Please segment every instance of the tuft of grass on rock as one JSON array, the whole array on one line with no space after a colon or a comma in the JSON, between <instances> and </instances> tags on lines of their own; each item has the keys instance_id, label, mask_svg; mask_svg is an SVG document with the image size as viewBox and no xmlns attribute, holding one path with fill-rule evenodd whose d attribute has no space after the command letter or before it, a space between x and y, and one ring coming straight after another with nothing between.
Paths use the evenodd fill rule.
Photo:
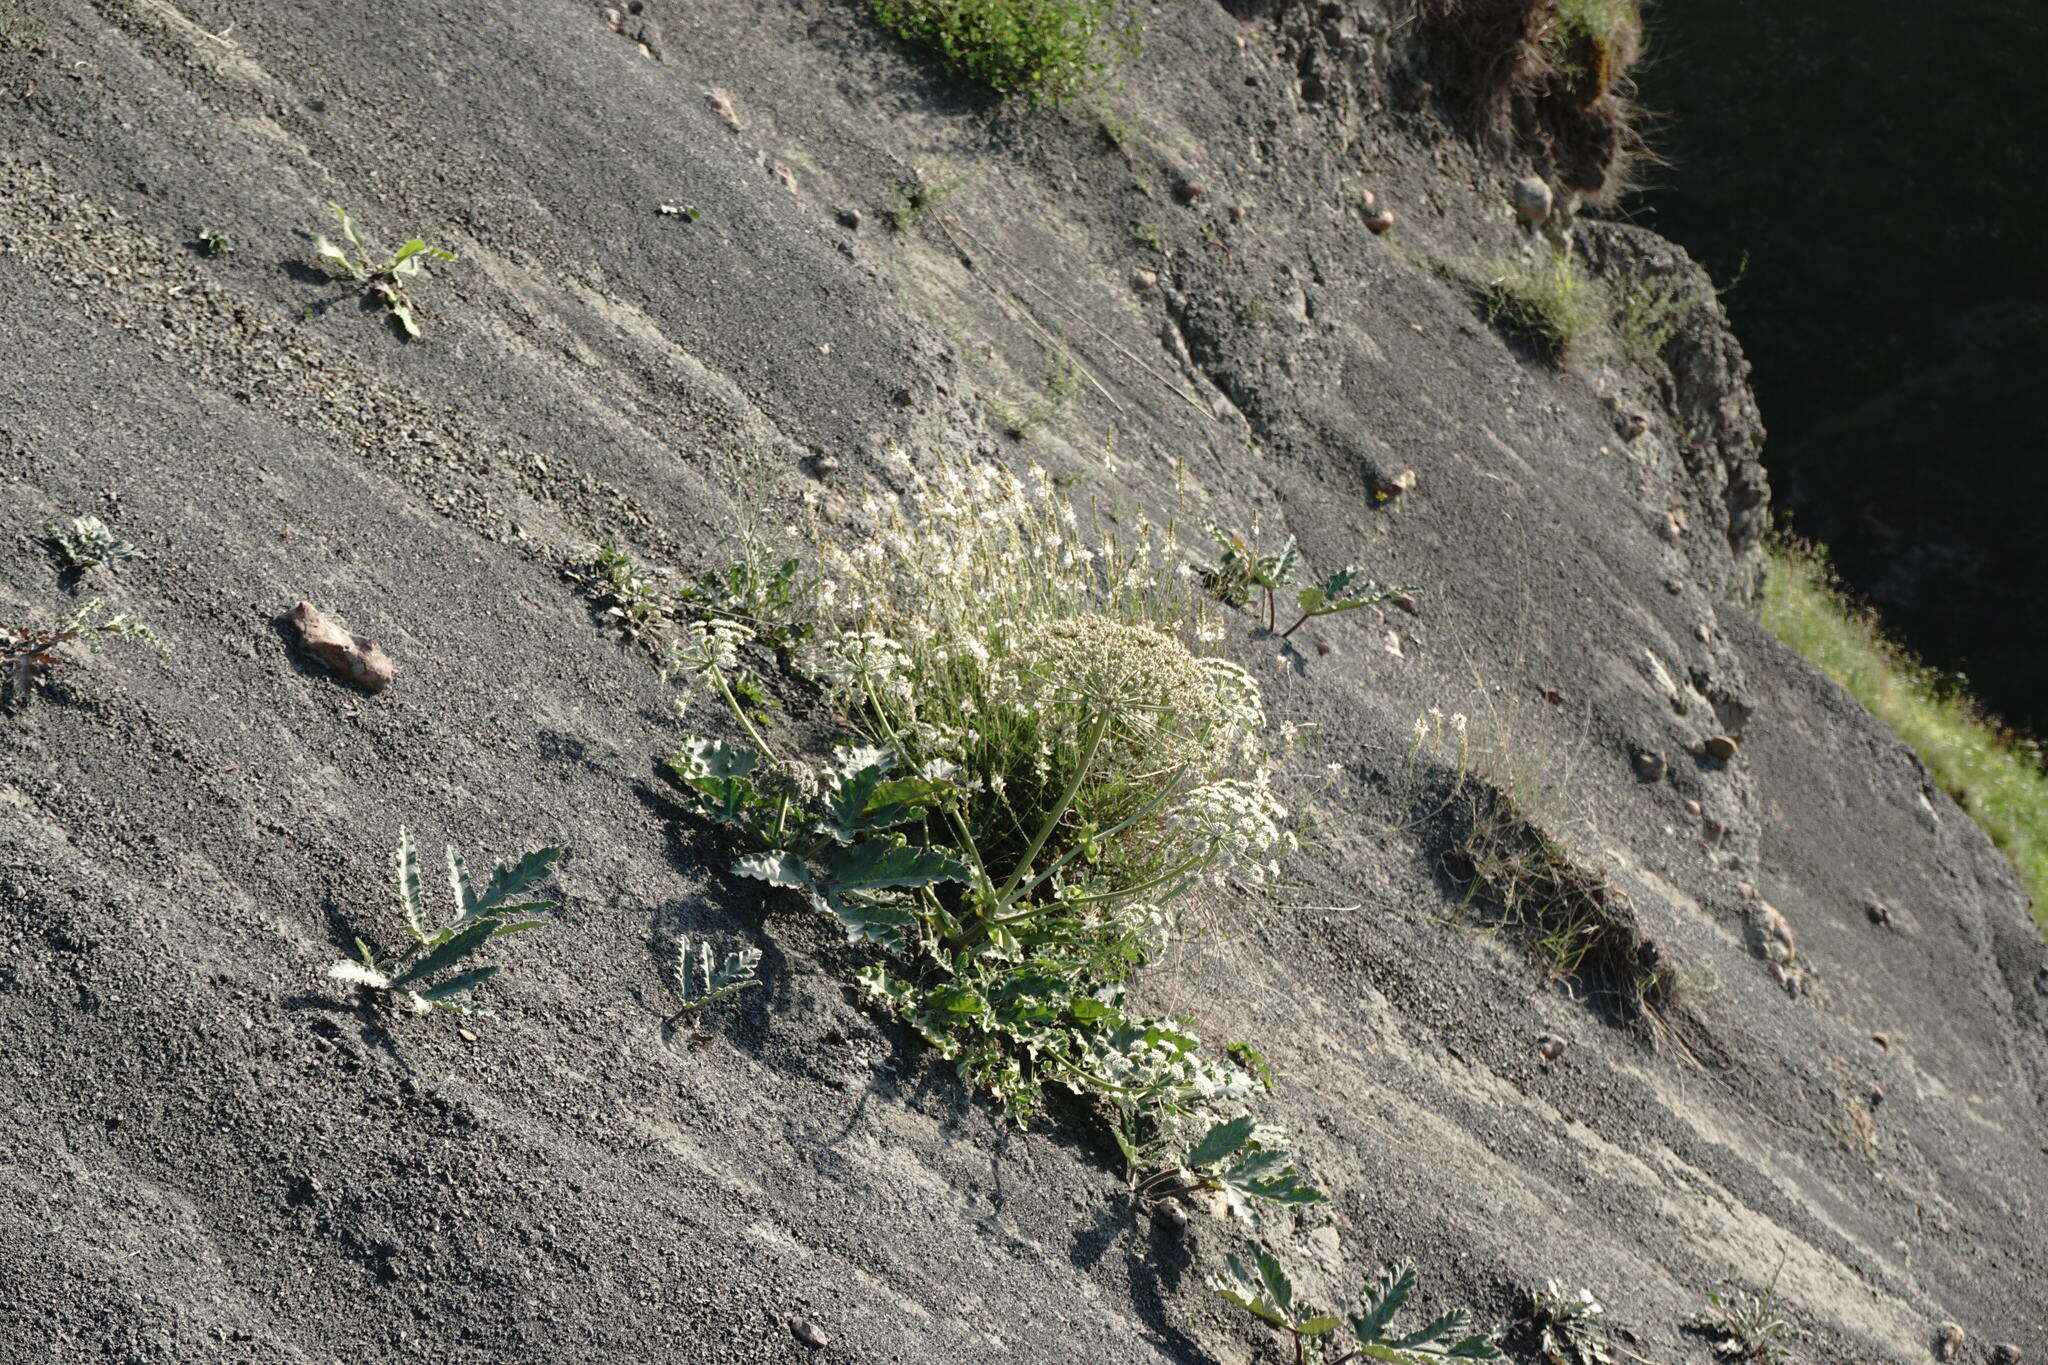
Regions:
<instances>
[{"instance_id":1,"label":"tuft of grass on rock","mask_svg":"<svg viewBox=\"0 0 2048 1365\"><path fill-rule=\"evenodd\" d=\"M1914 750L1943 788L1971 814L2018 869L2033 898L2034 912L2048 930L2048 776L2039 742L2018 735L1980 708L1958 679L1929 668L1888 637L1873 612L1847 595L1820 547L1781 538L1771 546L1771 570L1766 583L1762 620L1779 638L1834 679Z\"/></svg>"},{"instance_id":2,"label":"tuft of grass on rock","mask_svg":"<svg viewBox=\"0 0 2048 1365\"><path fill-rule=\"evenodd\" d=\"M1609 318L1611 303L1600 285L1585 275L1567 253L1557 252L1534 264L1502 260L1479 272L1472 285L1492 321L1503 330L1538 347L1552 361L1560 360L1573 346Z\"/></svg>"},{"instance_id":3,"label":"tuft of grass on rock","mask_svg":"<svg viewBox=\"0 0 2048 1365\"><path fill-rule=\"evenodd\" d=\"M926 50L947 70L1004 96L1017 94L1058 102L1104 81L1137 46L1136 26L1117 23L1115 0L870 0L869 10L879 25L896 37Z\"/></svg>"}]
</instances>

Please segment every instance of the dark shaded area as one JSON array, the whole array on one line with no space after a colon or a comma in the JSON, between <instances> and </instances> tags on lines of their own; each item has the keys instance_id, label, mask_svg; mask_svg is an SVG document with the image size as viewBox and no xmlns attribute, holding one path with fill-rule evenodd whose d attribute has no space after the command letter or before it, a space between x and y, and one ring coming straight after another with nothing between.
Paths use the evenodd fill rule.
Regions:
<instances>
[{"instance_id":1,"label":"dark shaded area","mask_svg":"<svg viewBox=\"0 0 2048 1365\"><path fill-rule=\"evenodd\" d=\"M1942 6L1882 6L1827 0L1792 5L1736 0L1724 4L1659 6L1653 13L1652 65L1638 73L1644 104L1669 116L1657 141L1673 163L1656 176L1643 221L1688 247L1724 283L1748 269L1725 302L1755 365L1754 383L1771 436L1765 462L1798 531L1826 541L1849 583L1873 599L1908 643L1939 667L1964 672L1986 704L2036 731L2048 722L2048 651L2036 626L2048 529L2048 421L2036 389L2048 355L2048 264L2037 231L2048 210L2041 160L2048 147L2048 7L2030 0L1965 0Z\"/></svg>"}]
</instances>

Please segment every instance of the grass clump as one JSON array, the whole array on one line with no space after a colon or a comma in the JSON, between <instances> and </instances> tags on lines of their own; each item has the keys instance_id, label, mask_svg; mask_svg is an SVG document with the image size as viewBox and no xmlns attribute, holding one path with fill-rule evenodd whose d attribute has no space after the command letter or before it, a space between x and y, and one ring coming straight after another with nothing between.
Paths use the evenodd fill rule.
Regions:
<instances>
[{"instance_id":1,"label":"grass clump","mask_svg":"<svg viewBox=\"0 0 2048 1365\"><path fill-rule=\"evenodd\" d=\"M1935 779L1984 829L2015 866L2031 893L2035 914L2048 929L2048 777L2038 742L2018 736L1981 710L1956 679L1938 674L1886 637L1873 613L1847 596L1819 547L1781 538L1770 546L1771 570L1766 581L1762 620L1779 638L1838 682L1917 753Z\"/></svg>"},{"instance_id":2,"label":"grass clump","mask_svg":"<svg viewBox=\"0 0 2048 1365\"><path fill-rule=\"evenodd\" d=\"M438 1009L488 1015L462 998L500 971L497 965L461 967L492 939L541 926L545 921L529 917L557 908L557 903L533 894L570 855L565 847L544 847L496 868L480 892L471 881L460 853L451 846L446 850L447 870L456 909L445 923L433 924L425 911L417 853L409 832L402 828L393 861L398 909L412 945L398 954L382 955L360 937L355 938L358 958L341 960L329 968L329 978L392 994L413 1011L422 1014Z\"/></svg>"},{"instance_id":3,"label":"grass clump","mask_svg":"<svg viewBox=\"0 0 2048 1365\"><path fill-rule=\"evenodd\" d=\"M1693 1327L1709 1337L1716 1355L1723 1359L1772 1365L1792 1360L1790 1345L1811 1335L1790 1323L1785 1302L1775 1292L1775 1275L1771 1285L1762 1290L1727 1290L1706 1293L1707 1309L1693 1318Z\"/></svg>"},{"instance_id":4,"label":"grass clump","mask_svg":"<svg viewBox=\"0 0 2048 1365\"><path fill-rule=\"evenodd\" d=\"M1551 0L1549 24L1543 34L1543 47L1551 65L1590 95L1606 92L1633 61L1641 40L1641 18L1636 0Z\"/></svg>"},{"instance_id":5,"label":"grass clump","mask_svg":"<svg viewBox=\"0 0 2048 1365\"><path fill-rule=\"evenodd\" d=\"M1035 99L1061 101L1102 82L1137 48L1137 26L1117 22L1115 0L869 0L870 14L889 33L931 53L946 70L1002 95L1024 93Z\"/></svg>"},{"instance_id":6,"label":"grass clump","mask_svg":"<svg viewBox=\"0 0 2048 1365\"><path fill-rule=\"evenodd\" d=\"M1603 288L1583 273L1567 252L1555 251L1536 263L1500 261L1480 272L1471 284L1492 321L1503 330L1532 344L1553 361L1559 360L1578 342L1607 320L1612 306Z\"/></svg>"}]
</instances>

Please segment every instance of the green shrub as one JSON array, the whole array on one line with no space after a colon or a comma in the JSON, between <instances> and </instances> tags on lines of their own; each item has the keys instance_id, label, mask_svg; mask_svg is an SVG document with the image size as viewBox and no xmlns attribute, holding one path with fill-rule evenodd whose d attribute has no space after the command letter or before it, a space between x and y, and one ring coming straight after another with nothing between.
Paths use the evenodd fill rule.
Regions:
<instances>
[{"instance_id":1,"label":"green shrub","mask_svg":"<svg viewBox=\"0 0 2048 1365\"><path fill-rule=\"evenodd\" d=\"M1479 274L1473 286L1491 319L1504 330L1536 346L1554 361L1560 359L1572 346L1607 320L1612 306L1604 290L1581 272L1568 253L1557 251L1536 264L1508 261L1499 262Z\"/></svg>"},{"instance_id":2,"label":"green shrub","mask_svg":"<svg viewBox=\"0 0 2048 1365\"><path fill-rule=\"evenodd\" d=\"M1115 0L870 0L870 11L883 29L932 53L946 69L1003 95L1021 93L1056 101L1070 97L1109 76L1124 57L1136 52L1136 28L1115 22Z\"/></svg>"},{"instance_id":3,"label":"green shrub","mask_svg":"<svg viewBox=\"0 0 2048 1365\"><path fill-rule=\"evenodd\" d=\"M1771 545L1771 568L1764 593L1763 623L1782 640L1838 682L1917 753L1937 782L1977 821L2018 869L2032 896L2035 914L2048 930L2048 779L2038 742L2018 736L1981 710L1956 679L1942 677L1887 638L1873 613L1847 597L1819 548L1788 539Z\"/></svg>"},{"instance_id":4,"label":"green shrub","mask_svg":"<svg viewBox=\"0 0 2048 1365\"><path fill-rule=\"evenodd\" d=\"M1469 1311L1453 1308L1411 1332L1395 1335L1392 1323L1414 1292L1418 1276L1412 1264L1398 1263L1369 1285L1356 1311L1341 1315L1321 1309L1300 1298L1285 1265L1263 1246L1253 1246L1250 1266L1236 1254L1227 1257L1227 1272L1211 1281L1211 1287L1218 1295L1250 1315L1287 1334L1297 1363L1313 1361L1323 1365L1348 1365L1352 1362L1373 1361L1394 1365L1430 1365L1449 1360L1500 1360L1505 1357L1496 1344L1497 1332L1471 1332ZM1339 1350L1339 1329L1347 1330L1354 1344L1349 1350Z\"/></svg>"},{"instance_id":5,"label":"green shrub","mask_svg":"<svg viewBox=\"0 0 2048 1365\"><path fill-rule=\"evenodd\" d=\"M104 600L95 598L48 626L23 625L0 628L0 694L20 707L52 671L72 662L67 647L100 636L137 640L151 645L168 658L168 649L151 628L127 612L109 613Z\"/></svg>"},{"instance_id":6,"label":"green shrub","mask_svg":"<svg viewBox=\"0 0 2048 1365\"><path fill-rule=\"evenodd\" d=\"M802 895L873 958L857 975L870 1000L906 1022L1019 1123L1040 1112L1052 1088L1083 1098L1101 1115L1132 1168L1183 1172L1161 1195L1227 1187L1243 1199L1288 1205L1322 1198L1293 1176L1283 1137L1268 1128L1203 1164L1190 1164L1259 1085L1249 1068L1206 1052L1187 1025L1132 1009L1126 988L1192 895L1233 875L1262 880L1292 839L1273 787L1275 765L1255 684L1240 666L1189 648L1216 625L1179 585L1179 548L1149 526L1130 544L1082 544L1075 515L1040 470L1029 483L994 468L944 468L870 508L880 530L855 549L816 545L815 628L796 657L796 671L819 687L842 743L829 763L810 762L755 721L733 685L767 662L756 623L721 616L693 622L677 659L720 696L749 743L692 739L667 766L688 807L754 845L735 870Z\"/></svg>"}]
</instances>

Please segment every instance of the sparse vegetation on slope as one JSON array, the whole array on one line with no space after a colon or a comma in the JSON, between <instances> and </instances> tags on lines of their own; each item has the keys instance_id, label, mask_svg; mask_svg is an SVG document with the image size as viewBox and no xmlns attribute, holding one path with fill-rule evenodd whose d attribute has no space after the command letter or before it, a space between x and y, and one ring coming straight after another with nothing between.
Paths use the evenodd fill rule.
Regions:
<instances>
[{"instance_id":1,"label":"sparse vegetation on slope","mask_svg":"<svg viewBox=\"0 0 2048 1365\"><path fill-rule=\"evenodd\" d=\"M1071 96L1105 79L1136 46L1136 28L1117 22L1115 0L869 0L876 22L893 34L928 51L947 69L1002 95L1018 93L1057 101Z\"/></svg>"},{"instance_id":2,"label":"sparse vegetation on slope","mask_svg":"<svg viewBox=\"0 0 2048 1365\"><path fill-rule=\"evenodd\" d=\"M1567 253L1555 252L1535 264L1512 261L1497 262L1476 273L1472 285L1491 319L1504 330L1534 345L1554 361L1607 320L1612 306L1603 288L1584 273Z\"/></svg>"},{"instance_id":3,"label":"sparse vegetation on slope","mask_svg":"<svg viewBox=\"0 0 2048 1365\"><path fill-rule=\"evenodd\" d=\"M2032 894L2035 913L2048 928L2048 779L2038 742L2014 734L1980 709L1959 682L1924 666L1887 637L1873 613L1847 596L1819 548L1782 538L1772 548L1772 569L1765 588L1763 621L1780 639L1832 677L1909 745L1947 792L1979 822L2018 869Z\"/></svg>"}]
</instances>

